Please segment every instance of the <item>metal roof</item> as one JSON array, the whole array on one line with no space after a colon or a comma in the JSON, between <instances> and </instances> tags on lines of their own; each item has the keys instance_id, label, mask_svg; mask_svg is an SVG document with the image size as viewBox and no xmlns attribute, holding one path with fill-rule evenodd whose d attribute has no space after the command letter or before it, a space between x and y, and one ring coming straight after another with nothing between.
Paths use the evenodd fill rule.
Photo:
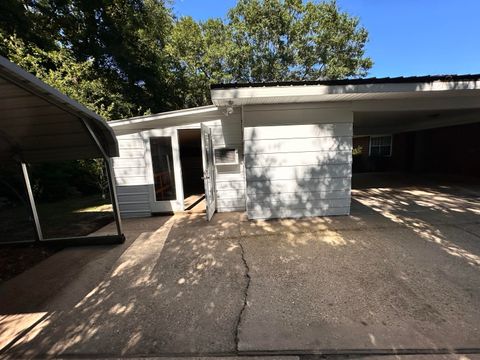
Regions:
<instances>
[{"instance_id":1,"label":"metal roof","mask_svg":"<svg viewBox=\"0 0 480 360\"><path fill-rule=\"evenodd\" d=\"M209 87L213 90L218 89L243 88L248 87L263 87L286 86L331 85L354 85L377 84L391 84L412 83L416 83L440 81L471 81L480 80L480 74L452 74L450 75L433 75L419 76L397 77L391 77L375 78L377 77L331 80L298 81L285 81L263 82L228 83L221 83L213 84Z\"/></svg>"},{"instance_id":2,"label":"metal roof","mask_svg":"<svg viewBox=\"0 0 480 360\"><path fill-rule=\"evenodd\" d=\"M118 147L116 138L113 131L103 118L41 81L37 78L6 59L0 56L0 159L9 159L17 157L26 162L54 161L102 157L102 153L95 142L83 121L87 123L99 141L106 155L111 157L118 156Z\"/></svg>"},{"instance_id":3,"label":"metal roof","mask_svg":"<svg viewBox=\"0 0 480 360\"><path fill-rule=\"evenodd\" d=\"M480 75L440 75L436 76L356 79L289 82L230 84L213 85L211 91L212 103L217 106L235 106L292 103L321 102L356 102L370 100L381 100L433 98L470 97L480 95Z\"/></svg>"}]
</instances>

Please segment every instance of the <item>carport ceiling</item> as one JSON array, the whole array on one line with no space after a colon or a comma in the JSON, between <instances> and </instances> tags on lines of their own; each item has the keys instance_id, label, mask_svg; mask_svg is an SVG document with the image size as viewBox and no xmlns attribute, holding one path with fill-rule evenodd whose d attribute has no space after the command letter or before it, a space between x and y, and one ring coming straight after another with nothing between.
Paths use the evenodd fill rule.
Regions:
<instances>
[{"instance_id":1,"label":"carport ceiling","mask_svg":"<svg viewBox=\"0 0 480 360\"><path fill-rule=\"evenodd\" d=\"M407 111L358 111L354 113L354 135L370 135L402 132L420 130L446 126L458 125L477 122L480 122L480 109L460 109L456 110L449 110Z\"/></svg>"},{"instance_id":2,"label":"carport ceiling","mask_svg":"<svg viewBox=\"0 0 480 360\"><path fill-rule=\"evenodd\" d=\"M100 142L104 152L109 156L118 156L118 151L116 139L111 129L101 117L49 86L4 58L0 56L0 160L17 159L26 162L53 161L102 157L102 153L92 137L84 122L86 122Z\"/></svg>"}]
</instances>

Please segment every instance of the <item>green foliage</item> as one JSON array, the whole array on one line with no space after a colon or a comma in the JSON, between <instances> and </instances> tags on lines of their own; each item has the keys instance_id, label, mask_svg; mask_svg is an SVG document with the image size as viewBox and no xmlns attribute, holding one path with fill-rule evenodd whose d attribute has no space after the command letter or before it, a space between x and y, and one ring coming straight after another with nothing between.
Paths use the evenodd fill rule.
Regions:
<instances>
[{"instance_id":1,"label":"green foliage","mask_svg":"<svg viewBox=\"0 0 480 360\"><path fill-rule=\"evenodd\" d=\"M173 24L171 10L161 0L96 0L92 1L76 0L7 0L0 3L0 33L2 37L1 54L22 65L45 81L108 118L121 118L174 109L183 107L179 83L175 69L176 63L165 53L164 49ZM77 86L76 81L82 85L83 89L70 89L70 84ZM30 55L29 61L20 61L23 55Z\"/></svg>"},{"instance_id":2,"label":"green foliage","mask_svg":"<svg viewBox=\"0 0 480 360\"><path fill-rule=\"evenodd\" d=\"M0 42L4 52L6 52L11 60L26 70L34 74L43 81L75 100L81 103L106 119L116 118L137 113L136 104L126 102L121 94L110 90L106 79L98 76L91 61L77 62L69 49L61 48L57 50L45 51L33 45L27 45L21 40L14 36L6 37L0 33Z\"/></svg>"},{"instance_id":3,"label":"green foliage","mask_svg":"<svg viewBox=\"0 0 480 360\"><path fill-rule=\"evenodd\" d=\"M107 180L104 171L103 160L99 159L67 161L57 163L43 163L31 165L29 170L32 186L36 199L47 202L57 201L71 196L101 194L105 199L108 186Z\"/></svg>"},{"instance_id":4,"label":"green foliage","mask_svg":"<svg viewBox=\"0 0 480 360\"><path fill-rule=\"evenodd\" d=\"M0 53L54 87L107 119L115 119L209 104L209 87L211 83L228 82L333 79L365 76L372 65L371 59L365 56L365 46L368 40L368 32L359 24L359 19L341 11L335 1L318 2L297 0L241 0L230 10L226 19L214 19L198 22L189 17L174 19L169 0L1 0L0 5ZM65 164L56 169L37 166L35 190L39 197L62 197L74 192L105 191L106 184L102 166L96 159Z\"/></svg>"},{"instance_id":5,"label":"green foliage","mask_svg":"<svg viewBox=\"0 0 480 360\"><path fill-rule=\"evenodd\" d=\"M352 150L352 155L354 156L358 156L362 154L363 152L363 147L359 145L355 147Z\"/></svg>"},{"instance_id":6,"label":"green foliage","mask_svg":"<svg viewBox=\"0 0 480 360\"><path fill-rule=\"evenodd\" d=\"M208 98L208 85L217 82L231 82L334 79L365 76L372 65L372 60L365 56L365 46L368 40L368 31L360 26L359 19L341 11L335 1L317 3L310 1L304 3L300 0L239 0L236 6L229 11L227 20L213 19L197 23L192 18L186 17L177 21L174 28L171 42L167 48L172 57L178 59L189 84L195 87L189 91L193 95L191 100L197 105L206 103Z\"/></svg>"},{"instance_id":7,"label":"green foliage","mask_svg":"<svg viewBox=\"0 0 480 360\"><path fill-rule=\"evenodd\" d=\"M171 35L170 41L167 45L166 50L177 62L177 66L185 80L184 99L187 107L205 105L209 103L209 97L208 90L211 83L234 80L230 67L230 54L234 53L233 49L234 47L231 37L231 29L219 19L210 19L205 22L196 22L190 17L184 17L177 21Z\"/></svg>"},{"instance_id":8,"label":"green foliage","mask_svg":"<svg viewBox=\"0 0 480 360\"><path fill-rule=\"evenodd\" d=\"M209 84L219 82L266 81L331 79L365 76L372 65L372 60L365 55L365 45L368 40L368 32L359 24L359 19L341 11L335 1L318 2L297 0L241 0L230 10L226 19L209 19L203 22L197 22L189 17L174 19L168 0L5 0L0 3L0 53L21 65L45 81L109 119L120 118L209 104Z\"/></svg>"},{"instance_id":9,"label":"green foliage","mask_svg":"<svg viewBox=\"0 0 480 360\"><path fill-rule=\"evenodd\" d=\"M233 40L238 53L236 57L237 76L239 81L267 81L333 79L364 76L372 65L371 59L364 56L368 34L365 28L359 26L359 19L341 11L335 1L318 2L295 0L239 0L237 4L229 13L229 23L233 33Z\"/></svg>"},{"instance_id":10,"label":"green foliage","mask_svg":"<svg viewBox=\"0 0 480 360\"><path fill-rule=\"evenodd\" d=\"M25 187L22 174L20 165L12 161L8 161L0 163L0 200L4 199L8 199L10 203L15 204L20 204L26 205L27 201L25 191ZM0 203L0 208L2 207Z\"/></svg>"}]
</instances>

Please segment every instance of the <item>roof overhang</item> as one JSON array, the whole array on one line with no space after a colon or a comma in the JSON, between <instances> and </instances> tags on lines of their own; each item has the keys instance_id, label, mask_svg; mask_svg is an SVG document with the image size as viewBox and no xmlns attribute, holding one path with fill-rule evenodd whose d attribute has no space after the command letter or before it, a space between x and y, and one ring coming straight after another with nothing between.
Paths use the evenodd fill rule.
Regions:
<instances>
[{"instance_id":1,"label":"roof overhang","mask_svg":"<svg viewBox=\"0 0 480 360\"><path fill-rule=\"evenodd\" d=\"M118 156L118 147L116 138L112 130L103 118L41 81L37 78L1 56L0 59L0 159L6 159L19 158L26 162L54 161L102 157L102 152L110 157ZM96 137L102 149L101 150L93 137Z\"/></svg>"},{"instance_id":2,"label":"roof overhang","mask_svg":"<svg viewBox=\"0 0 480 360\"><path fill-rule=\"evenodd\" d=\"M125 134L134 131L142 131L154 129L160 129L170 127L174 127L216 120L225 116L221 109L213 105L205 106L187 109L172 111L149 115L142 116L119 120L111 121L109 122L116 134Z\"/></svg>"},{"instance_id":3,"label":"roof overhang","mask_svg":"<svg viewBox=\"0 0 480 360\"><path fill-rule=\"evenodd\" d=\"M393 82L389 81L382 82L377 79L369 83L368 79L352 80L350 84L346 81L330 81L314 83L309 82L301 83L251 84L241 84L229 86L225 84L213 85L211 89L211 96L213 104L220 107L265 104L324 102L348 102L391 99L389 100L430 98L435 97L480 95L480 76L469 76L459 77L446 76L442 77L426 77L427 81L418 81L419 78L411 78L411 82L406 80Z\"/></svg>"}]
</instances>

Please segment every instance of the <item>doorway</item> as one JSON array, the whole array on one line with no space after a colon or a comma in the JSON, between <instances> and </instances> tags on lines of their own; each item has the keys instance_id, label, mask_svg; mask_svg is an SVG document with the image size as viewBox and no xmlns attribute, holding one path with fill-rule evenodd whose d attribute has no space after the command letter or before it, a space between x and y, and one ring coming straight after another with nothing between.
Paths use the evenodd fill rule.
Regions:
<instances>
[{"instance_id":1,"label":"doorway","mask_svg":"<svg viewBox=\"0 0 480 360\"><path fill-rule=\"evenodd\" d=\"M201 129L178 129L178 137L183 186L184 196L184 207L185 211L197 213L205 212L206 207L205 202L205 191L203 177L203 171L201 139Z\"/></svg>"}]
</instances>

